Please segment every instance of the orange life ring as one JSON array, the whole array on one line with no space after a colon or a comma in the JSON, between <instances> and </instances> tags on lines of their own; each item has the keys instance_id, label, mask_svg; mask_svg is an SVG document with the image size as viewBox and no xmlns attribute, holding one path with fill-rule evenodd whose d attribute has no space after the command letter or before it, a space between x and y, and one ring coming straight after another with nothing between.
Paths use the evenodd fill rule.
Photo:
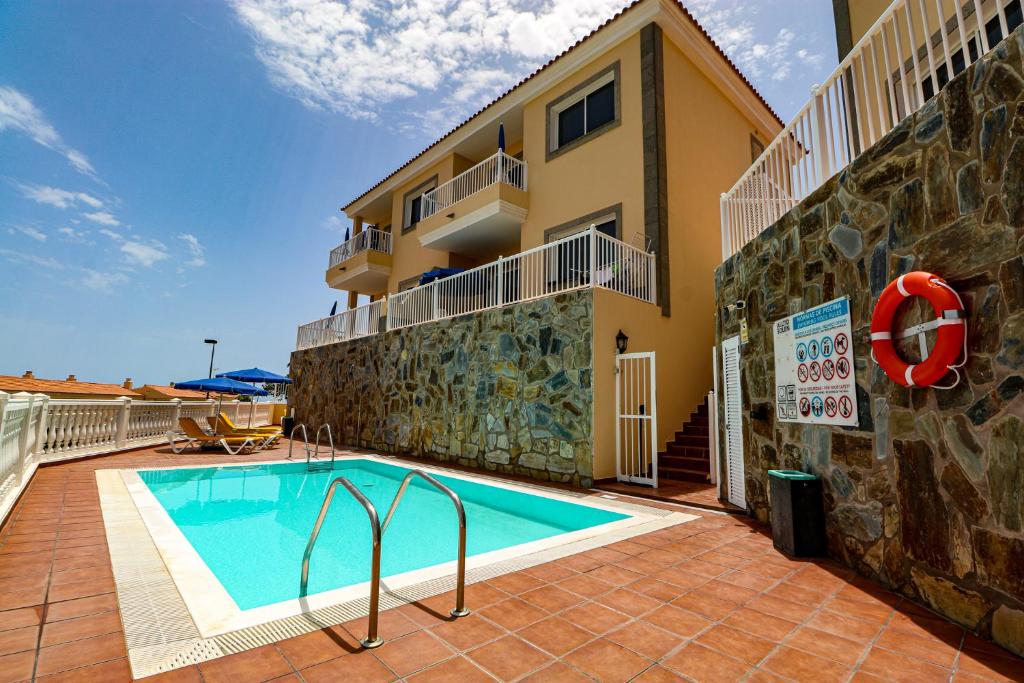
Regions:
<instances>
[{"instance_id":1,"label":"orange life ring","mask_svg":"<svg viewBox=\"0 0 1024 683\"><path fill-rule=\"evenodd\" d=\"M954 364L963 350L966 359L966 331L964 306L959 296L941 277L922 271L914 271L901 276L892 282L883 290L875 307L870 328L873 357L891 380L904 386L932 386L951 370L955 370L964 363ZM892 326L897 309L904 300L912 296L921 296L927 299L935 311L936 320L921 327L937 330L937 341L934 348L921 363L912 365L904 362L898 354L893 343Z\"/></svg>"}]
</instances>

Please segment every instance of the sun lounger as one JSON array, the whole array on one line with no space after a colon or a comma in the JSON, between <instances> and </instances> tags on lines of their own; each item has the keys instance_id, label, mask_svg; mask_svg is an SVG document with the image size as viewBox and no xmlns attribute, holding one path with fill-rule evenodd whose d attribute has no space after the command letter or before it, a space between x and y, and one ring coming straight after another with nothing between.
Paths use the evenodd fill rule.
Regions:
<instances>
[{"instance_id":1,"label":"sun lounger","mask_svg":"<svg viewBox=\"0 0 1024 683\"><path fill-rule=\"evenodd\" d=\"M168 439L173 452L178 455L193 446L198 448L204 445L218 445L231 455L235 455L244 451L249 452L263 448L269 439L252 436L244 437L206 434L192 418L185 417L179 419L179 425L184 435L185 443L179 447L177 442L181 437L173 431L168 432Z\"/></svg>"},{"instance_id":2,"label":"sun lounger","mask_svg":"<svg viewBox=\"0 0 1024 683\"><path fill-rule=\"evenodd\" d=\"M275 431L264 430L261 428L234 428L230 422L213 416L208 416L206 419L210 427L215 434L231 437L247 437L266 441L266 445L270 445L276 442L281 436L281 432L278 426Z\"/></svg>"},{"instance_id":3,"label":"sun lounger","mask_svg":"<svg viewBox=\"0 0 1024 683\"><path fill-rule=\"evenodd\" d=\"M218 413L219 420L222 424L223 429L214 425L210 425L219 433L247 432L257 432L261 434L270 434L281 435L283 430L281 426L273 425L254 427L242 427L237 425L222 411Z\"/></svg>"}]
</instances>

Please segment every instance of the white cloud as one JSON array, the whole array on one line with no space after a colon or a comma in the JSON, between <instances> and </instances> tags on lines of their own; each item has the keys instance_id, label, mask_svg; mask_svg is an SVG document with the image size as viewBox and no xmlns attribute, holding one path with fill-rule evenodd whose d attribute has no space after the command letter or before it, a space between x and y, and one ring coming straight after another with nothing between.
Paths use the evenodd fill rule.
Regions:
<instances>
[{"instance_id":1,"label":"white cloud","mask_svg":"<svg viewBox=\"0 0 1024 683\"><path fill-rule=\"evenodd\" d=\"M164 245L155 241L149 244L144 243L132 240L126 240L121 245L120 250L125 256L127 260L130 264L151 267L156 263L168 259L169 255Z\"/></svg>"},{"instance_id":2,"label":"white cloud","mask_svg":"<svg viewBox=\"0 0 1024 683\"><path fill-rule=\"evenodd\" d=\"M20 233L34 240L42 242L47 240L47 235L41 231L31 226L25 226L17 225L19 226L14 226L8 229L9 234L13 234Z\"/></svg>"},{"instance_id":3,"label":"white cloud","mask_svg":"<svg viewBox=\"0 0 1024 683\"><path fill-rule=\"evenodd\" d=\"M99 224L114 227L120 226L122 224L111 213L104 211L99 211L95 212L82 214L86 219Z\"/></svg>"},{"instance_id":4,"label":"white cloud","mask_svg":"<svg viewBox=\"0 0 1024 683\"><path fill-rule=\"evenodd\" d=\"M348 226L348 224L339 217L332 215L323 221L323 225L328 231L335 232L342 235Z\"/></svg>"},{"instance_id":5,"label":"white cloud","mask_svg":"<svg viewBox=\"0 0 1024 683\"><path fill-rule=\"evenodd\" d=\"M198 239L192 234L185 233L178 235L178 238L185 242L191 258L183 264L186 266L198 268L207 264L204 255L205 249Z\"/></svg>"},{"instance_id":6,"label":"white cloud","mask_svg":"<svg viewBox=\"0 0 1024 683\"><path fill-rule=\"evenodd\" d=\"M68 146L45 116L26 95L11 87L0 86L0 131L11 129L26 135L37 143L62 154L75 169L84 174L95 178L95 171L88 159L80 152Z\"/></svg>"},{"instance_id":7,"label":"white cloud","mask_svg":"<svg viewBox=\"0 0 1024 683\"><path fill-rule=\"evenodd\" d=\"M239 19L253 34L259 59L264 63L274 84L309 107L327 109L355 119L376 120L387 105L430 92L446 106L405 115L418 126L439 131L477 109L548 58L572 44L623 7L624 0L465 0L442 3L431 0L393 0L387 3L358 0L345 4L324 0L230 0Z\"/></svg>"},{"instance_id":8,"label":"white cloud","mask_svg":"<svg viewBox=\"0 0 1024 683\"><path fill-rule=\"evenodd\" d=\"M774 35L762 36L763 26L757 21L758 5L740 0L690 0L687 5L697 19L722 49L750 79L756 82L765 79L784 81L790 77L795 63L799 62L811 66L816 66L822 63L822 55L810 51L801 43L794 44L796 33L788 28L781 28Z\"/></svg>"},{"instance_id":9,"label":"white cloud","mask_svg":"<svg viewBox=\"0 0 1024 683\"><path fill-rule=\"evenodd\" d=\"M18 187L25 197L39 203L48 205L63 209L75 206L78 202L97 209L103 206L103 202L95 197L84 192L70 191L46 185L26 185L18 183Z\"/></svg>"},{"instance_id":10,"label":"white cloud","mask_svg":"<svg viewBox=\"0 0 1024 683\"><path fill-rule=\"evenodd\" d=\"M60 270L64 267L57 261L48 257L40 257L36 255L17 251L4 248L0 248L0 257L17 264L28 264L55 270Z\"/></svg>"},{"instance_id":11,"label":"white cloud","mask_svg":"<svg viewBox=\"0 0 1024 683\"><path fill-rule=\"evenodd\" d=\"M85 241L88 235L87 231L80 231L70 227L62 227L57 230L67 241L80 242Z\"/></svg>"},{"instance_id":12,"label":"white cloud","mask_svg":"<svg viewBox=\"0 0 1024 683\"><path fill-rule=\"evenodd\" d=\"M99 233L103 235L116 242L120 242L124 240L124 237L120 234L111 230L103 228L105 229L99 229Z\"/></svg>"},{"instance_id":13,"label":"white cloud","mask_svg":"<svg viewBox=\"0 0 1024 683\"><path fill-rule=\"evenodd\" d=\"M84 287L103 293L112 293L116 285L126 284L130 279L122 273L116 273L101 272L89 269L84 269L85 274L81 282Z\"/></svg>"}]
</instances>

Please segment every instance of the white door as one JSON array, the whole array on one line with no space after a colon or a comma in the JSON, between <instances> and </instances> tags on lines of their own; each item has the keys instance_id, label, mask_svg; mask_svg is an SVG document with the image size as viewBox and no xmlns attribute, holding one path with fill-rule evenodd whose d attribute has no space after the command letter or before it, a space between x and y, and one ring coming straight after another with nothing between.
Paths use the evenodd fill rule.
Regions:
<instances>
[{"instance_id":1,"label":"white door","mask_svg":"<svg viewBox=\"0 0 1024 683\"><path fill-rule=\"evenodd\" d=\"M657 486L657 441L655 352L641 352L616 355L616 448L617 480Z\"/></svg>"},{"instance_id":2,"label":"white door","mask_svg":"<svg viewBox=\"0 0 1024 683\"><path fill-rule=\"evenodd\" d=\"M742 408L740 374L740 339L738 335L722 341L722 375L724 391L725 450L726 454L728 497L729 502L741 508L746 508L743 457Z\"/></svg>"}]
</instances>

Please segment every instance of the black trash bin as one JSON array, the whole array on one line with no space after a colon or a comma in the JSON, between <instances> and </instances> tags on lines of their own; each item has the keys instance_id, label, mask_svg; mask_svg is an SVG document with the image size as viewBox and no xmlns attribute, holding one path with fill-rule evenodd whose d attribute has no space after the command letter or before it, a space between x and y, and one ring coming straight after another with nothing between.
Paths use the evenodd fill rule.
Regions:
<instances>
[{"instance_id":1,"label":"black trash bin","mask_svg":"<svg viewBox=\"0 0 1024 683\"><path fill-rule=\"evenodd\" d=\"M295 424L295 418L291 416L282 416L281 424L283 433L287 436L291 437L291 432Z\"/></svg>"},{"instance_id":2,"label":"black trash bin","mask_svg":"<svg viewBox=\"0 0 1024 683\"><path fill-rule=\"evenodd\" d=\"M821 482L815 475L793 470L769 470L771 506L771 524L775 548L793 557L818 557L825 554L825 532Z\"/></svg>"}]
</instances>

